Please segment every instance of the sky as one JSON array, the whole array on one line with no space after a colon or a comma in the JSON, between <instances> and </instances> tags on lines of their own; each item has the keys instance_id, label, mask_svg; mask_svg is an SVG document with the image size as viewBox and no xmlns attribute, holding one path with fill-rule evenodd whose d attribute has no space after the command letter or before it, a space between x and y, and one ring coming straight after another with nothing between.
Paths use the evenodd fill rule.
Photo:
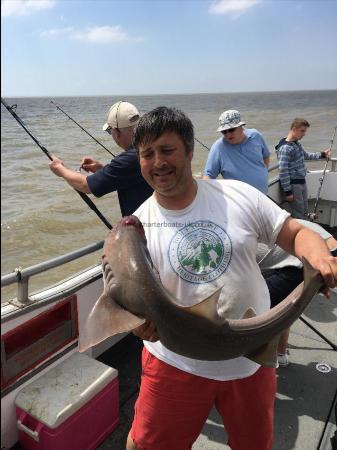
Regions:
<instances>
[{"instance_id":1,"label":"sky","mask_svg":"<svg viewBox=\"0 0 337 450\"><path fill-rule=\"evenodd\" d=\"M1 0L1 95L5 97L36 96L130 95L305 90L337 89L337 0L169 0Z\"/></svg>"}]
</instances>

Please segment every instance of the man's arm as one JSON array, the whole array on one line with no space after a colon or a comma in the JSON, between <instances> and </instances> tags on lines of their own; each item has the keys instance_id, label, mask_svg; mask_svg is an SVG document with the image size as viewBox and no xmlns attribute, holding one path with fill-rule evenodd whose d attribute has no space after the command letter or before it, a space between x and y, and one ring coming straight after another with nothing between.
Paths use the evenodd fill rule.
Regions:
<instances>
[{"instance_id":1,"label":"man's arm","mask_svg":"<svg viewBox=\"0 0 337 450\"><path fill-rule=\"evenodd\" d=\"M299 223L295 219L288 218L285 222L277 237L276 244L285 250L301 259L305 257L312 266L320 272L327 286L331 288L335 287L337 284L337 258L332 256L325 241L321 237L319 234L310 230Z\"/></svg>"},{"instance_id":2,"label":"man's arm","mask_svg":"<svg viewBox=\"0 0 337 450\"><path fill-rule=\"evenodd\" d=\"M208 155L204 170L203 179L216 179L217 177L221 172L220 156L219 153L220 152L219 145L221 145L217 140L212 146Z\"/></svg>"},{"instance_id":3,"label":"man's arm","mask_svg":"<svg viewBox=\"0 0 337 450\"><path fill-rule=\"evenodd\" d=\"M331 157L331 151L332 150L328 149L321 152L313 152L315 153L303 151L305 160L317 160Z\"/></svg>"},{"instance_id":4,"label":"man's arm","mask_svg":"<svg viewBox=\"0 0 337 450\"><path fill-rule=\"evenodd\" d=\"M260 132L257 132L259 135L261 139L262 143L262 155L265 166L268 168L270 163L270 151L265 140L263 136Z\"/></svg>"},{"instance_id":5,"label":"man's arm","mask_svg":"<svg viewBox=\"0 0 337 450\"><path fill-rule=\"evenodd\" d=\"M91 191L87 182L86 175L80 173L69 169L65 167L62 161L54 155L52 155L53 160L49 164L50 170L58 176L64 178L70 186L79 191L90 195Z\"/></svg>"},{"instance_id":6,"label":"man's arm","mask_svg":"<svg viewBox=\"0 0 337 450\"><path fill-rule=\"evenodd\" d=\"M265 166L268 168L270 163L270 157L267 157L263 159L264 161Z\"/></svg>"},{"instance_id":7,"label":"man's arm","mask_svg":"<svg viewBox=\"0 0 337 450\"><path fill-rule=\"evenodd\" d=\"M279 162L279 174L281 187L285 194L286 199L288 202L292 202L294 198L293 195L290 180L290 155L291 149L285 145L279 149L277 154Z\"/></svg>"}]
</instances>

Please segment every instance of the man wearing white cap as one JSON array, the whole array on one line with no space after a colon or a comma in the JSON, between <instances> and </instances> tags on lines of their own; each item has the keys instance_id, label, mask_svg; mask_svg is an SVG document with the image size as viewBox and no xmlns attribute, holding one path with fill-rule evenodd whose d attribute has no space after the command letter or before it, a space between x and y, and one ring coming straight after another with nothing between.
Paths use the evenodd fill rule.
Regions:
<instances>
[{"instance_id":1,"label":"man wearing white cap","mask_svg":"<svg viewBox=\"0 0 337 450\"><path fill-rule=\"evenodd\" d=\"M205 167L204 174L204 179L215 179L220 173L224 179L233 179L247 183L253 186L262 192L266 194L268 190L268 169L270 152L262 135L255 129L244 129L245 122L242 121L239 111L234 110L227 110L222 113L219 118L219 126L217 131L221 132L223 136L212 145Z\"/></svg>"},{"instance_id":2,"label":"man wearing white cap","mask_svg":"<svg viewBox=\"0 0 337 450\"><path fill-rule=\"evenodd\" d=\"M110 161L111 162L104 166L98 161L90 157L84 157L80 165L83 169L93 174L88 176L65 167L62 161L53 155L53 159L49 165L51 170L58 176L62 177L73 187L77 190L88 194L93 193L96 197L100 197L110 192L117 191L122 216L130 215L154 192L141 175L137 152L132 146L134 130L140 118L139 112L135 106L125 101L119 101L111 106L108 115L107 121L103 126L103 130L110 134L118 146L125 150Z\"/></svg>"}]
</instances>

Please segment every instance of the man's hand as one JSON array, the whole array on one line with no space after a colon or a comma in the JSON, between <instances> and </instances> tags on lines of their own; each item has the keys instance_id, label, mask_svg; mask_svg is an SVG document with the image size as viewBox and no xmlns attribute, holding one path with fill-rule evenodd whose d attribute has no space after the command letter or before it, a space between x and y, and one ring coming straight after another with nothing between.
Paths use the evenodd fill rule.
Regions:
<instances>
[{"instance_id":1,"label":"man's hand","mask_svg":"<svg viewBox=\"0 0 337 450\"><path fill-rule=\"evenodd\" d=\"M326 150L321 153L324 153L325 154L325 158L330 158L331 156L331 150L329 149Z\"/></svg>"},{"instance_id":2,"label":"man's hand","mask_svg":"<svg viewBox=\"0 0 337 450\"><path fill-rule=\"evenodd\" d=\"M54 155L51 155L53 159L49 164L50 170L58 176L63 178L71 186L75 189L86 194L90 194L91 192L87 182L87 175L82 174L78 171L76 171L66 168L61 160Z\"/></svg>"},{"instance_id":3,"label":"man's hand","mask_svg":"<svg viewBox=\"0 0 337 450\"><path fill-rule=\"evenodd\" d=\"M286 201L290 203L294 201L294 195L292 194L285 196Z\"/></svg>"},{"instance_id":4,"label":"man's hand","mask_svg":"<svg viewBox=\"0 0 337 450\"><path fill-rule=\"evenodd\" d=\"M159 336L158 336L155 324L151 321L147 320L144 324L138 327L133 330L133 334L134 334L144 340L150 341L151 342L155 342L159 340Z\"/></svg>"},{"instance_id":5,"label":"man's hand","mask_svg":"<svg viewBox=\"0 0 337 450\"><path fill-rule=\"evenodd\" d=\"M324 280L326 287L322 291L327 298L331 297L330 296L330 292L328 288L333 288L337 286L337 257L330 256L326 256L317 258L317 260L313 259L311 263L320 273Z\"/></svg>"},{"instance_id":6,"label":"man's hand","mask_svg":"<svg viewBox=\"0 0 337 450\"><path fill-rule=\"evenodd\" d=\"M268 169L270 162L270 157L267 157L263 159L265 165Z\"/></svg>"},{"instance_id":7,"label":"man's hand","mask_svg":"<svg viewBox=\"0 0 337 450\"><path fill-rule=\"evenodd\" d=\"M81 162L81 163L80 167L84 169L87 172L95 173L95 172L103 167L103 165L98 161L90 157L84 157Z\"/></svg>"},{"instance_id":8,"label":"man's hand","mask_svg":"<svg viewBox=\"0 0 337 450\"><path fill-rule=\"evenodd\" d=\"M326 243L319 234L307 228L292 218L288 218L284 223L277 237L276 242L279 246L289 253L295 255L298 259L306 258L313 268L319 271L327 287L323 291L327 298L330 295L328 288L333 288L337 286L337 258L332 256Z\"/></svg>"},{"instance_id":9,"label":"man's hand","mask_svg":"<svg viewBox=\"0 0 337 450\"><path fill-rule=\"evenodd\" d=\"M52 160L49 164L49 167L51 171L55 174L60 177L62 177L62 170L64 167L64 165L62 161L53 154L51 155L53 159Z\"/></svg>"}]
</instances>

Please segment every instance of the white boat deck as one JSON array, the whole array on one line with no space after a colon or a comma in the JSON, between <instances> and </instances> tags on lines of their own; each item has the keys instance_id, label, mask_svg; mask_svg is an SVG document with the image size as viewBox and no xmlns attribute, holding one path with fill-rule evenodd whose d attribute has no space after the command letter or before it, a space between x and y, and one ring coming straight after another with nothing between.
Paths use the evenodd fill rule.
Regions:
<instances>
[{"instance_id":1,"label":"white boat deck","mask_svg":"<svg viewBox=\"0 0 337 450\"><path fill-rule=\"evenodd\" d=\"M336 402L337 376L337 354L327 342L305 324L302 320L298 320L292 327L289 341L290 357L291 364L286 368L277 369L278 386L275 410L275 438L273 450L332 450L330 439L336 431L336 420L334 416L333 406ZM120 372L120 390L121 394L120 425L98 449L124 450L127 436L133 416L133 406L137 396L140 371L140 357L141 343L131 335L129 336L99 358L103 362L114 365ZM329 301L321 295L316 296L307 309L303 318L308 322L326 338L337 345L337 331L336 327L337 311L337 291ZM226 445L226 435L218 414L213 409L198 439L193 446L193 450L225 450L230 448ZM326 373L318 371L316 365L323 363L332 369ZM123 354L120 350L124 344L128 348L128 352Z\"/></svg>"}]
</instances>

